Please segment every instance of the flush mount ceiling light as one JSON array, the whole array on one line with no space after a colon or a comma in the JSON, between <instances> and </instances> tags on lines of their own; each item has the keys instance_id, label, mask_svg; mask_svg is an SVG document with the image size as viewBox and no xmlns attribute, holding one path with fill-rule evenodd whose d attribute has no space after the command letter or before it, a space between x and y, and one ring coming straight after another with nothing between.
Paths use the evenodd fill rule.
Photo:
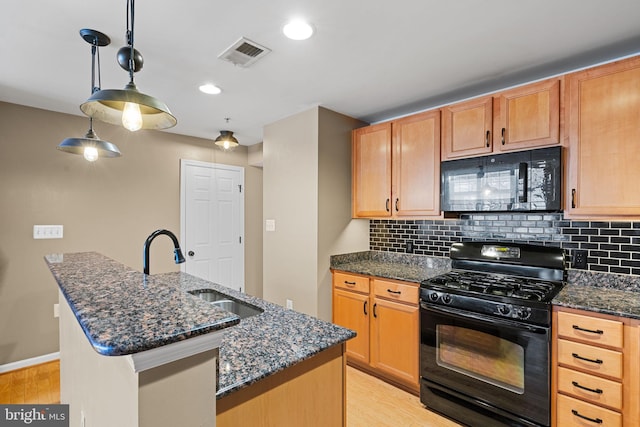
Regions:
<instances>
[{"instance_id":1,"label":"flush mount ceiling light","mask_svg":"<svg viewBox=\"0 0 640 427\"><path fill-rule=\"evenodd\" d=\"M283 28L283 32L288 39L297 40L305 40L309 38L313 35L314 31L313 27L308 23L300 19L295 19L288 22Z\"/></svg>"},{"instance_id":2,"label":"flush mount ceiling light","mask_svg":"<svg viewBox=\"0 0 640 427\"><path fill-rule=\"evenodd\" d=\"M204 93L206 94L210 94L215 95L215 94L219 94L223 91L217 86L212 84L207 83L200 86L199 85L199 90Z\"/></svg>"},{"instance_id":3,"label":"flush mount ceiling light","mask_svg":"<svg viewBox=\"0 0 640 427\"><path fill-rule=\"evenodd\" d=\"M98 120L117 125L121 124L127 129L131 131L142 129L166 129L177 125L177 120L170 112L166 104L156 98L139 92L134 82L134 73L140 70L143 65L143 57L134 47L134 28L135 0L127 0L127 30L126 35L127 45L118 51L118 61L121 67L129 72L130 81L123 90L110 89L97 91L84 103L80 107L85 114Z\"/></svg>"},{"instance_id":4,"label":"flush mount ceiling light","mask_svg":"<svg viewBox=\"0 0 640 427\"><path fill-rule=\"evenodd\" d=\"M119 157L121 154L117 146L107 141L100 140L92 128L93 120L90 116L89 121L90 126L86 134L83 138L67 138L58 145L56 149L69 153L83 155L85 159L91 162L95 161L101 157L109 158L114 157ZM108 45L110 41L109 37L102 33L91 29L81 29L80 34L84 40L91 44L92 64L92 74L91 81L92 93L100 90L100 74L99 47ZM98 84L96 85L95 79L96 57L98 66Z\"/></svg>"}]
</instances>

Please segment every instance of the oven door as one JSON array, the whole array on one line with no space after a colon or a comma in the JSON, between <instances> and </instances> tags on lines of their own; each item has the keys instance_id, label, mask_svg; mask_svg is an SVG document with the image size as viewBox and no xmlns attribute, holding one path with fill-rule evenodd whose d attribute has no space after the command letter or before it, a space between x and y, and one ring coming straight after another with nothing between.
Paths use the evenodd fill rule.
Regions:
<instances>
[{"instance_id":1,"label":"oven door","mask_svg":"<svg viewBox=\"0 0 640 427\"><path fill-rule=\"evenodd\" d=\"M442 397L449 390L453 400L464 401L474 404L483 412L493 411L501 417L531 420L537 425L549 425L550 413L550 381L549 377L550 329L528 325L515 321L485 316L445 307L441 307L421 302L420 314L421 318L420 372L424 384L431 383L439 390L436 394ZM530 425L526 421L521 423L507 422L503 425ZM426 406L430 405L425 397L421 396ZM456 418L457 413L447 415Z\"/></svg>"}]
</instances>

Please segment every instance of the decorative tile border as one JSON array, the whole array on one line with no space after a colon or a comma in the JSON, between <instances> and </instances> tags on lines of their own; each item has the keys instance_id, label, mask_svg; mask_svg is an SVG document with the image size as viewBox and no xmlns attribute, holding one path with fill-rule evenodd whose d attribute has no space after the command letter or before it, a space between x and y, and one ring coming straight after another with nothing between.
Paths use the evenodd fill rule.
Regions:
<instances>
[{"instance_id":1,"label":"decorative tile border","mask_svg":"<svg viewBox=\"0 0 640 427\"><path fill-rule=\"evenodd\" d=\"M407 252L407 244L411 242L414 254L438 257L448 257L450 244L454 242L480 240L527 243L564 248L572 257L574 249L588 250L588 270L611 273L640 275L640 222L608 221L575 221L565 220L562 213L541 214L535 213L503 213L498 214L462 214L459 219L418 220L384 220L378 219L370 221L370 251Z\"/></svg>"}]
</instances>

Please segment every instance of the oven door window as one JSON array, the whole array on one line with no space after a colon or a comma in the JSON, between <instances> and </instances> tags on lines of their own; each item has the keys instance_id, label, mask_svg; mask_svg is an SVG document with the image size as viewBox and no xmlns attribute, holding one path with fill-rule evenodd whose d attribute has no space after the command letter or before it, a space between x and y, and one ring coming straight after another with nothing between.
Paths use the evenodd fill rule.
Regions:
<instances>
[{"instance_id":1,"label":"oven door window","mask_svg":"<svg viewBox=\"0 0 640 427\"><path fill-rule=\"evenodd\" d=\"M523 394L525 385L524 371L525 349L520 345L502 338L479 331L452 325L440 324L436 326L436 363L440 366L518 394Z\"/></svg>"}]
</instances>

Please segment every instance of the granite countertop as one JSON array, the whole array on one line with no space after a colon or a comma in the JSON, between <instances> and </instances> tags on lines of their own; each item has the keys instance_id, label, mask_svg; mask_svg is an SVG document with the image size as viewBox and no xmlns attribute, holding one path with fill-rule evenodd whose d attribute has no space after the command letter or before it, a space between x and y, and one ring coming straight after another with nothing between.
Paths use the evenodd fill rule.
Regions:
<instances>
[{"instance_id":1,"label":"granite countertop","mask_svg":"<svg viewBox=\"0 0 640 427\"><path fill-rule=\"evenodd\" d=\"M568 270L567 286L551 301L555 305L579 309L635 319L640 319L640 277L635 276L577 270ZM366 251L355 253L331 256L331 268L336 270L378 277L402 280L412 282L419 282L430 277L445 273L451 269L449 259L428 257L424 256L389 252Z\"/></svg>"},{"instance_id":2,"label":"granite countertop","mask_svg":"<svg viewBox=\"0 0 640 427\"><path fill-rule=\"evenodd\" d=\"M89 341L98 353L107 356L117 356L134 354L232 326L239 322L238 316L206 303L162 282L97 253L96 252L47 255L45 259L61 290Z\"/></svg>"},{"instance_id":3,"label":"granite countertop","mask_svg":"<svg viewBox=\"0 0 640 427\"><path fill-rule=\"evenodd\" d=\"M311 357L328 348L342 343L355 336L355 332L315 318L181 272L145 276L101 255L94 253L64 254L65 263L61 264L48 260L49 265L59 283L69 281L77 282L70 294L74 312L99 333L97 337L116 335L131 343L128 347L133 351L141 351L148 348L141 346L152 336L161 335L153 341L162 346L169 338L174 341L216 330L216 326L230 326L225 331L219 351L219 377L217 399L225 396ZM265 312L238 321L238 317L220 309L195 296L190 295L186 291L205 288L213 289L228 295L232 298L261 308ZM142 325L131 330L130 339L123 336L119 323L128 326L133 322L126 317L130 316ZM185 332L185 324L193 325L191 332ZM87 299L80 307L74 301Z\"/></svg>"},{"instance_id":4,"label":"granite countertop","mask_svg":"<svg viewBox=\"0 0 640 427\"><path fill-rule=\"evenodd\" d=\"M450 260L446 258L439 258L399 253L370 251L331 256L330 263L330 269L384 278L419 283L423 280L448 272L450 268Z\"/></svg>"},{"instance_id":5,"label":"granite countertop","mask_svg":"<svg viewBox=\"0 0 640 427\"><path fill-rule=\"evenodd\" d=\"M552 302L556 305L571 308L579 309L628 318L640 319L640 277L636 276L602 273L578 270L569 270L567 284Z\"/></svg>"}]
</instances>

